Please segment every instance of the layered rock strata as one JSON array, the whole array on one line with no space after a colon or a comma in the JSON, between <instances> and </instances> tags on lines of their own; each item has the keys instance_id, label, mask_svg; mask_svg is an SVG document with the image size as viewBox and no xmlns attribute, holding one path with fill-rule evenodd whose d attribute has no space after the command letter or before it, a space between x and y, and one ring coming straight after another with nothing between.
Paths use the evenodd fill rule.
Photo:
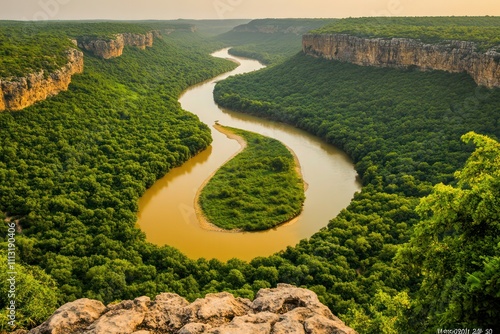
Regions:
<instances>
[{"instance_id":1,"label":"layered rock strata","mask_svg":"<svg viewBox=\"0 0 500 334\"><path fill-rule=\"evenodd\" d=\"M417 67L422 70L442 70L450 72L466 72L471 75L477 84L491 88L500 86L500 53L493 49L484 53L476 52L475 42L449 41L438 44L427 44L413 39L399 38L386 39L380 38L368 39L345 34L305 34L303 38L303 52L309 55L348 62L364 66L394 67L401 68Z\"/></svg>"},{"instance_id":2,"label":"layered rock strata","mask_svg":"<svg viewBox=\"0 0 500 334\"><path fill-rule=\"evenodd\" d=\"M72 75L83 72L84 64L82 51L74 49L68 49L66 53L68 61L62 68L51 73L47 74L42 70L38 72L28 74L23 77L0 78L0 111L9 110L20 110L40 101L44 100L48 97L58 94L59 92L67 90L71 81Z\"/></svg>"},{"instance_id":3,"label":"layered rock strata","mask_svg":"<svg viewBox=\"0 0 500 334\"><path fill-rule=\"evenodd\" d=\"M94 39L92 40L82 39L78 42L78 46L82 49L92 53L96 56L105 59L109 59L118 57L122 55L125 46L129 46L136 47L140 49L144 49L147 47L152 47L153 45L154 36L161 36L157 31L151 31L144 34L126 33L116 34L113 39L108 40L102 39Z\"/></svg>"},{"instance_id":4,"label":"layered rock strata","mask_svg":"<svg viewBox=\"0 0 500 334\"><path fill-rule=\"evenodd\" d=\"M100 301L81 299L64 305L55 312L48 320L38 327L26 333L33 334L59 334L68 333L91 334L154 334L158 333L189 334L209 333L214 334L283 334L287 333L342 334L357 334L354 330L348 327L324 305L320 303L314 292L280 283L276 289L263 289L258 292L254 301L235 297L227 292L208 294L204 299L198 299L191 304L183 298L175 294L168 293L160 294L153 301L148 297L142 297L112 305L104 306Z\"/></svg>"}]
</instances>

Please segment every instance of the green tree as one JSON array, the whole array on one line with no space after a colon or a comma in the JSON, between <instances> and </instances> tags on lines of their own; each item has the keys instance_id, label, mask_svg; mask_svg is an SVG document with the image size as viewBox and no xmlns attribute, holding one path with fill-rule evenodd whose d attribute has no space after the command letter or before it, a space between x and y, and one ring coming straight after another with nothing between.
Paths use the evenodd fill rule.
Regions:
<instances>
[{"instance_id":1,"label":"green tree","mask_svg":"<svg viewBox=\"0 0 500 334\"><path fill-rule=\"evenodd\" d=\"M245 284L246 280L244 275L237 269L231 269L226 279L227 282L234 288L239 288Z\"/></svg>"},{"instance_id":2,"label":"green tree","mask_svg":"<svg viewBox=\"0 0 500 334\"><path fill-rule=\"evenodd\" d=\"M20 263L15 263L15 275L8 274L13 271L8 266L6 260L8 255L3 250L0 254L1 259L0 264L0 331L18 328L30 328L44 321L55 311L58 306L59 293L55 281L40 268L33 266L27 266ZM9 323L9 306L12 300L15 301L15 315L14 328Z\"/></svg>"},{"instance_id":3,"label":"green tree","mask_svg":"<svg viewBox=\"0 0 500 334\"><path fill-rule=\"evenodd\" d=\"M356 306L352 307L346 315L342 319L346 321L351 327L362 329L364 333L372 333L395 334L403 332L409 332L406 328L402 331L402 327L406 327L404 322L405 318L405 313L410 306L410 300L406 292L401 292L394 296L379 290L372 300L371 304L368 307L368 314L363 308Z\"/></svg>"},{"instance_id":4,"label":"green tree","mask_svg":"<svg viewBox=\"0 0 500 334\"><path fill-rule=\"evenodd\" d=\"M481 327L494 326L500 317L499 273L494 269L499 267L500 217L500 144L491 138L471 132L462 137L465 142L473 142L477 147L462 170L454 174L457 180L456 186L437 184L430 195L422 199L417 209L422 219L415 227L415 231L409 242L398 254L398 258L410 269L409 274L421 278L422 282L414 298L412 307L413 325L417 325L422 331L438 328L466 327L477 326Z\"/></svg>"}]
</instances>

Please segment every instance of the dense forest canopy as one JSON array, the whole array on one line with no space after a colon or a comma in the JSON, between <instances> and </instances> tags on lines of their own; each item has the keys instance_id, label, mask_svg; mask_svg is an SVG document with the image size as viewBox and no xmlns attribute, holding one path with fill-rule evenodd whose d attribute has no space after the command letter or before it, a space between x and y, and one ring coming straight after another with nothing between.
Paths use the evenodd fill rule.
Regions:
<instances>
[{"instance_id":1,"label":"dense forest canopy","mask_svg":"<svg viewBox=\"0 0 500 334\"><path fill-rule=\"evenodd\" d=\"M43 70L49 71L50 73L68 63L64 52L71 47L72 43L60 33L52 34L42 30L35 25L38 29L34 30L30 29L28 33L24 32L25 25L21 23L12 23L0 22L0 78L15 76L22 76L28 73Z\"/></svg>"},{"instance_id":2,"label":"dense forest canopy","mask_svg":"<svg viewBox=\"0 0 500 334\"><path fill-rule=\"evenodd\" d=\"M415 310L410 319L421 328L429 327L433 324L456 324L497 327L499 323L500 298L499 294L500 274L500 143L482 135L471 132L461 137L465 143L473 142L476 148L463 169L455 174L457 182L455 186L440 184L436 185L431 195L421 200L417 210L421 217L408 244L403 247L398 258L408 270L409 275L421 276L423 280L415 297ZM437 310L426 313L426 309Z\"/></svg>"},{"instance_id":3,"label":"dense forest canopy","mask_svg":"<svg viewBox=\"0 0 500 334\"><path fill-rule=\"evenodd\" d=\"M223 44L195 33L177 31L167 35L145 51L129 47L119 59L103 60L85 54L85 73L75 76L69 90L24 110L0 113L0 204L1 256L5 258L8 225L16 227L18 286L18 327L30 328L40 323L62 303L86 296L108 302L145 295L152 297L162 292L175 292L191 300L212 292L227 291L251 299L257 290L283 282L310 288L336 314L361 333L434 332L438 328L498 328L499 311L498 274L500 267L499 186L500 90L480 88L465 74L362 67L296 54L273 67L219 83L216 88L216 101L228 107L299 126L344 149L354 160L364 188L342 212L313 237L276 254L247 262L235 259L223 263L214 259L191 260L170 246L159 247L146 242L144 234L135 226L138 199L156 179L211 144L210 130L194 116L180 108L177 99L183 88L235 67L231 62L209 58L208 54ZM7 293L0 294L0 330L11 329L7 322ZM3 261L0 270L0 290L8 291L7 271ZM62 32L48 24L39 32L58 37ZM257 38L252 43L265 52L268 43ZM271 51L284 57L281 47Z\"/></svg>"},{"instance_id":4,"label":"dense forest canopy","mask_svg":"<svg viewBox=\"0 0 500 334\"><path fill-rule=\"evenodd\" d=\"M232 29L232 31L262 32L268 33L277 32L288 33L298 35L305 33L310 30L318 28L331 23L334 19L299 18L287 18L279 19L269 18L267 19L256 19L244 24L238 26Z\"/></svg>"},{"instance_id":5,"label":"dense forest canopy","mask_svg":"<svg viewBox=\"0 0 500 334\"><path fill-rule=\"evenodd\" d=\"M479 51L485 51L490 48L500 46L500 17L372 17L370 18L351 18L338 20L326 26L311 31L311 33L324 34L332 34L337 33L354 35L367 38L407 38L418 39L427 43L437 43L449 40L470 41L475 42Z\"/></svg>"}]
</instances>

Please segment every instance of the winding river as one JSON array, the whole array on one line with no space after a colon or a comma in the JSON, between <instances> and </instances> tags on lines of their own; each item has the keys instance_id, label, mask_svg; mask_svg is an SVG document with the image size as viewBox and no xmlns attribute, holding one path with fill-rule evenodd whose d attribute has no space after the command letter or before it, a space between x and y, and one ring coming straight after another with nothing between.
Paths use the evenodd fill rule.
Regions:
<instances>
[{"instance_id":1,"label":"winding river","mask_svg":"<svg viewBox=\"0 0 500 334\"><path fill-rule=\"evenodd\" d=\"M158 245L169 245L177 248L191 258L216 258L223 261L233 258L248 260L258 256L267 256L293 245L317 232L350 203L354 193L360 190L353 164L346 154L316 137L290 126L257 118L218 107L213 100L213 90L216 83L230 76L258 70L264 66L257 61L229 55L226 48L212 54L216 57L230 58L240 63L239 67L232 71L190 88L183 93L179 100L183 108L197 115L201 121L212 127L213 144L180 167L172 170L163 178L159 180L144 194L139 203L138 225L146 234L147 240ZM216 121L221 124L259 133L279 140L293 150L300 162L304 179L308 185L303 212L295 222L262 232L245 232L237 233L212 231L203 229L198 221L194 207L194 201L197 191L207 178L236 153L240 147L236 140L230 139L213 128Z\"/></svg>"}]
</instances>

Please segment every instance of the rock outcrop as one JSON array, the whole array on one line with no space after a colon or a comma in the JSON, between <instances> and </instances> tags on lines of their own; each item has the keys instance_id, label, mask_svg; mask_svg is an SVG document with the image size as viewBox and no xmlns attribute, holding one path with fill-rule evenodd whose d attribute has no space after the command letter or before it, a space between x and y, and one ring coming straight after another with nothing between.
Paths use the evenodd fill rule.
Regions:
<instances>
[{"instance_id":1,"label":"rock outcrop","mask_svg":"<svg viewBox=\"0 0 500 334\"><path fill-rule=\"evenodd\" d=\"M60 334L64 333L93 334L154 334L158 333L193 334L209 333L214 334L283 334L287 333L336 334L356 334L354 330L348 327L320 302L314 292L280 283L276 289L261 289L253 302L247 299L237 298L226 292L211 294L190 304L183 298L175 294L168 293L160 294L153 301L148 297L142 297L112 305L105 306L100 302L87 299L82 299L63 305L43 325L24 333L35 334Z\"/></svg>"},{"instance_id":2,"label":"rock outcrop","mask_svg":"<svg viewBox=\"0 0 500 334\"><path fill-rule=\"evenodd\" d=\"M83 53L76 49L69 49L66 53L68 62L60 69L48 74L43 70L20 77L0 78L0 111L9 110L20 110L25 108L67 89L71 81L72 75L83 72L84 64L84 60ZM93 40L84 38L79 41L72 39L73 43L82 49L89 51L102 58L107 59L121 56L126 45L143 49L147 47L152 47L154 38L161 38L161 33L158 31L151 31L145 34L124 33L115 35L115 38L110 40L97 39Z\"/></svg>"},{"instance_id":3,"label":"rock outcrop","mask_svg":"<svg viewBox=\"0 0 500 334\"><path fill-rule=\"evenodd\" d=\"M126 33L116 34L113 39L108 40L102 39L93 39L83 38L78 41L78 45L80 48L90 52L99 57L105 59L109 59L118 57L122 55L125 46L130 46L142 49L153 46L153 41L155 36L158 37L162 35L157 31L151 31L144 34Z\"/></svg>"},{"instance_id":4,"label":"rock outcrop","mask_svg":"<svg viewBox=\"0 0 500 334\"><path fill-rule=\"evenodd\" d=\"M83 72L84 63L83 58L83 53L75 49L68 49L66 55L68 60L67 64L60 69L48 74L42 70L38 72L28 74L23 77L0 78L0 111L9 110L20 110L29 106L39 101L45 100L47 97L55 95L62 91L67 90L71 81L72 75Z\"/></svg>"},{"instance_id":5,"label":"rock outcrop","mask_svg":"<svg viewBox=\"0 0 500 334\"><path fill-rule=\"evenodd\" d=\"M478 85L489 87L500 87L500 53L493 49L483 53L477 52L474 42L454 41L449 41L436 44L426 44L417 40L402 38L385 39L381 38L368 39L345 34L305 34L303 38L303 51L307 54L314 56L343 61L365 66L393 67L404 68L414 67L424 70L442 70L450 72L466 72L471 75Z\"/></svg>"}]
</instances>

